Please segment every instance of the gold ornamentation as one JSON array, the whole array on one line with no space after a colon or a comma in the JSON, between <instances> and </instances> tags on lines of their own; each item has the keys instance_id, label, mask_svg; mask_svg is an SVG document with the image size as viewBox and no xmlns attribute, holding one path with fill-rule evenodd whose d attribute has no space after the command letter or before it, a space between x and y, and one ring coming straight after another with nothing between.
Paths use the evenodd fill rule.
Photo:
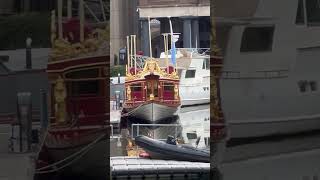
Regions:
<instances>
[{"instance_id":1,"label":"gold ornamentation","mask_svg":"<svg viewBox=\"0 0 320 180\"><path fill-rule=\"evenodd\" d=\"M131 101L131 87L129 85L127 88L127 100L130 101Z\"/></svg>"},{"instance_id":2,"label":"gold ornamentation","mask_svg":"<svg viewBox=\"0 0 320 180\"><path fill-rule=\"evenodd\" d=\"M65 99L67 95L65 84L63 79L62 79L60 75L57 80L54 88L55 106L55 113L56 121L60 124L65 123L66 121L66 106Z\"/></svg>"},{"instance_id":3,"label":"gold ornamentation","mask_svg":"<svg viewBox=\"0 0 320 180\"><path fill-rule=\"evenodd\" d=\"M161 69L156 60L152 58L150 58L145 61L145 63L144 68L136 74L132 74L129 72L127 72L125 81L128 81L140 79L144 78L147 75L152 74L159 75L161 79L162 78L176 79L177 81L179 78L179 77L176 72L177 71L174 71L170 74L166 72L167 71Z\"/></svg>"},{"instance_id":4,"label":"gold ornamentation","mask_svg":"<svg viewBox=\"0 0 320 180\"><path fill-rule=\"evenodd\" d=\"M52 28L52 33L51 37L53 42L52 45L52 51L50 55L50 60L53 61L60 60L68 58L80 57L86 54L91 53L95 53L99 52L99 50L102 52L106 52L107 45L109 40L109 31L107 27L104 29L98 29L94 30L91 34L89 34L87 39L86 39L82 42L71 44L67 39L63 39L59 38L55 39L55 32Z\"/></svg>"},{"instance_id":5,"label":"gold ornamentation","mask_svg":"<svg viewBox=\"0 0 320 180\"><path fill-rule=\"evenodd\" d=\"M174 88L174 99L177 100L178 100L179 96L177 83L176 85L175 83Z\"/></svg>"},{"instance_id":6,"label":"gold ornamentation","mask_svg":"<svg viewBox=\"0 0 320 180\"><path fill-rule=\"evenodd\" d=\"M154 95L152 94L150 94L150 100L154 100Z\"/></svg>"}]
</instances>

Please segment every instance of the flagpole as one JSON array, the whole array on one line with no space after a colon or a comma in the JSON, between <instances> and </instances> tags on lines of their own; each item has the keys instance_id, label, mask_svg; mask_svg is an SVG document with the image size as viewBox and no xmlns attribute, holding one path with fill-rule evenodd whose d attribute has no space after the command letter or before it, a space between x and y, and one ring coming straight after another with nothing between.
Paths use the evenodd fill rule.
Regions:
<instances>
[{"instance_id":1,"label":"flagpole","mask_svg":"<svg viewBox=\"0 0 320 180\"><path fill-rule=\"evenodd\" d=\"M169 72L169 68L168 57L168 34L166 34L164 35L165 39L165 46L166 60L166 66L167 74Z\"/></svg>"},{"instance_id":2,"label":"flagpole","mask_svg":"<svg viewBox=\"0 0 320 180\"><path fill-rule=\"evenodd\" d=\"M133 37L134 36L130 35L130 53L131 51L130 56L130 62L132 68L133 66L132 56L133 52Z\"/></svg>"},{"instance_id":3,"label":"flagpole","mask_svg":"<svg viewBox=\"0 0 320 180\"><path fill-rule=\"evenodd\" d=\"M130 51L129 42L129 36L125 37L127 38L127 64L130 69L130 53L129 49Z\"/></svg>"},{"instance_id":4,"label":"flagpole","mask_svg":"<svg viewBox=\"0 0 320 180\"><path fill-rule=\"evenodd\" d=\"M150 16L148 16L148 20L149 30L149 44L150 56L152 59L152 48L151 41L152 43L151 38L151 33L150 20Z\"/></svg>"},{"instance_id":5,"label":"flagpole","mask_svg":"<svg viewBox=\"0 0 320 180\"><path fill-rule=\"evenodd\" d=\"M136 35L133 35L134 40L133 44L134 42L134 62L135 64L134 63L135 67L135 74L137 74L137 68L136 55Z\"/></svg>"},{"instance_id":6,"label":"flagpole","mask_svg":"<svg viewBox=\"0 0 320 180\"><path fill-rule=\"evenodd\" d=\"M174 70L175 72L177 68L176 57L176 51L175 47L174 36L173 32L172 23L170 17L168 17L169 19L170 26L171 42L171 57L173 66L175 66Z\"/></svg>"}]
</instances>

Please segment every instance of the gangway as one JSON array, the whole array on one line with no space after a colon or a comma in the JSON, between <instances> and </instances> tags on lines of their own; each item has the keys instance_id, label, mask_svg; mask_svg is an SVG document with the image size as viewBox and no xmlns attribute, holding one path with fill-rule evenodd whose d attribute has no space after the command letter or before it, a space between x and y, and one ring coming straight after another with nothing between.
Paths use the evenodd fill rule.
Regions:
<instances>
[{"instance_id":1,"label":"gangway","mask_svg":"<svg viewBox=\"0 0 320 180\"><path fill-rule=\"evenodd\" d=\"M110 157L110 164L112 179L143 179L152 178L163 179L161 178L178 180L181 179L209 179L210 173L210 163L181 161L149 159L145 158L124 156L119 156L117 157Z\"/></svg>"}]
</instances>

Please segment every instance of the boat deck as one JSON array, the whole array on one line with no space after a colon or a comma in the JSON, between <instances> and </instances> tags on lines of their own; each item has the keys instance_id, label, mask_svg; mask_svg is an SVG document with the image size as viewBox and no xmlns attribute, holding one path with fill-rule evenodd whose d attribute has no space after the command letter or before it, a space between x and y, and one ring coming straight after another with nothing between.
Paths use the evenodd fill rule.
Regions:
<instances>
[{"instance_id":1,"label":"boat deck","mask_svg":"<svg viewBox=\"0 0 320 180\"><path fill-rule=\"evenodd\" d=\"M184 176L187 175L198 175L196 176L208 175L210 172L210 163L194 162L183 161L163 160L149 159L137 157L121 156L115 157L110 157L110 164L112 175L113 177L134 176L140 176L153 175L157 176L164 175L175 175L179 174Z\"/></svg>"}]
</instances>

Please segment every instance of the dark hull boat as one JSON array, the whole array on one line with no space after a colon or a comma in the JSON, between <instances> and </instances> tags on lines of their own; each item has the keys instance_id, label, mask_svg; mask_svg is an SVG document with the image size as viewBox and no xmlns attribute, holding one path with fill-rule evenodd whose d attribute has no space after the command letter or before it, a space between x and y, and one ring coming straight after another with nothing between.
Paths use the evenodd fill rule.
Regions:
<instances>
[{"instance_id":1,"label":"dark hull boat","mask_svg":"<svg viewBox=\"0 0 320 180\"><path fill-rule=\"evenodd\" d=\"M210 150L204 149L199 149L192 147L188 146L178 145L169 144L165 142L157 140L144 136L137 136L135 139L135 143L139 146L143 148L149 155L151 158L156 159L178 160L186 161L203 162L210 162Z\"/></svg>"}]
</instances>

